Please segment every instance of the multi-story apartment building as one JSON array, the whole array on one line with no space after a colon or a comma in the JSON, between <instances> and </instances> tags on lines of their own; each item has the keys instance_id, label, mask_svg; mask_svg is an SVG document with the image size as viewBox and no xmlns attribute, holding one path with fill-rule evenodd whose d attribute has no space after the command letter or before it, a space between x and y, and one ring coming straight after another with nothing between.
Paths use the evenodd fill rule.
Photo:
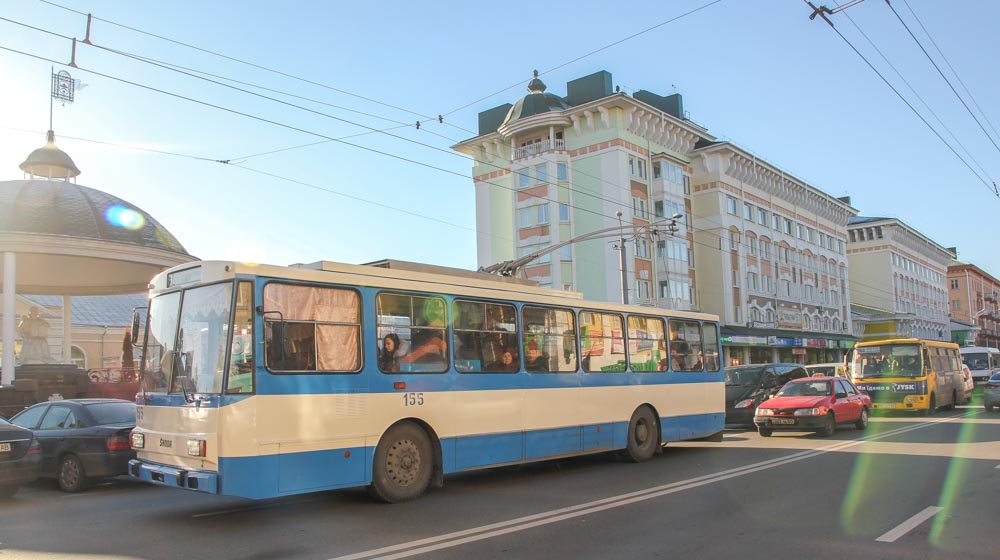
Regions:
<instances>
[{"instance_id":1,"label":"multi-story apartment building","mask_svg":"<svg viewBox=\"0 0 1000 560\"><path fill-rule=\"evenodd\" d=\"M605 231L606 236L569 244L526 265L523 274L545 286L582 292L589 299L620 301L625 290L629 302L685 310L697 307L693 236L689 224L691 159L689 155L698 141L713 140L706 130L685 118L680 94L663 97L643 90L630 95L612 89L611 74L603 71L569 82L565 98L546 92L546 85L536 76L528 85L528 95L513 104L502 105L479 114L479 135L452 147L473 157L476 200L478 262L482 267L509 260L594 232ZM617 243L625 237L627 279L623 287ZM675 215L676 231L671 234L664 225Z\"/></svg>"},{"instance_id":2,"label":"multi-story apartment building","mask_svg":"<svg viewBox=\"0 0 1000 560\"><path fill-rule=\"evenodd\" d=\"M975 332L975 338L960 341L968 345L985 346L1000 348L1000 293L1000 281L974 264L962 263L957 260L957 249L949 248L955 258L947 268L948 288L948 297L952 319L979 327L968 332Z\"/></svg>"},{"instance_id":3,"label":"multi-story apartment building","mask_svg":"<svg viewBox=\"0 0 1000 560\"><path fill-rule=\"evenodd\" d=\"M837 199L728 142L705 142L690 153L694 160L692 173L696 266L699 275L698 296L703 310L720 315L727 364L795 361L809 363L840 361L853 343L849 311L850 291L846 254L847 220L856 214L848 199Z\"/></svg>"},{"instance_id":4,"label":"multi-story apartment building","mask_svg":"<svg viewBox=\"0 0 1000 560\"><path fill-rule=\"evenodd\" d=\"M536 75L522 99L479 113L479 134L452 147L472 157L476 204L478 262L481 267L507 261L598 231L606 236L569 244L526 265L522 275L545 286L582 292L587 298L620 302L626 289L629 302L682 310L699 309L721 315L728 363L839 360L851 342L845 250L847 219L856 213L851 206L728 143L717 143L713 136L686 116L679 93L664 97L641 89L630 96L613 87L610 73L602 71L567 83L565 98L548 92ZM627 281L622 283L618 239L625 236ZM675 216L673 233L664 226Z\"/></svg>"},{"instance_id":5,"label":"multi-story apartment building","mask_svg":"<svg viewBox=\"0 0 1000 560\"><path fill-rule=\"evenodd\" d=\"M852 303L874 313L865 323L865 330L858 336L867 340L897 337L911 337L950 341L947 278L953 254L948 250L898 219L881 217L858 217L851 218L848 227L848 259L851 272L850 285Z\"/></svg>"}]
</instances>

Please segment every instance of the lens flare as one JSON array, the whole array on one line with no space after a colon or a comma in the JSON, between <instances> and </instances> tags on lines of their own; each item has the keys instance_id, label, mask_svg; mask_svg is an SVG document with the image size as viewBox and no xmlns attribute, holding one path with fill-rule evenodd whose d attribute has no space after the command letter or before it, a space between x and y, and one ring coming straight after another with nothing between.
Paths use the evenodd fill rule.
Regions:
<instances>
[{"instance_id":1,"label":"lens flare","mask_svg":"<svg viewBox=\"0 0 1000 560\"><path fill-rule=\"evenodd\" d=\"M142 228L145 224L145 220L142 214L136 211L121 205L114 205L105 210L105 218L109 224L117 227L134 231Z\"/></svg>"}]
</instances>

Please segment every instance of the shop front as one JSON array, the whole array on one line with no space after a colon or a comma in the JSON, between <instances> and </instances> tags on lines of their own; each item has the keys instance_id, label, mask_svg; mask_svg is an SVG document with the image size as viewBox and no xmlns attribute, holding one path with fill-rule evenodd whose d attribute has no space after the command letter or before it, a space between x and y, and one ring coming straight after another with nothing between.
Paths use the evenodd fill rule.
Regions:
<instances>
[{"instance_id":1,"label":"shop front","mask_svg":"<svg viewBox=\"0 0 1000 560\"><path fill-rule=\"evenodd\" d=\"M854 346L857 338L850 336L821 333L805 333L780 329L752 329L744 327L723 327L721 332L726 366L762 363L799 363L805 365L819 363L843 362L850 348ZM812 334L812 337L801 336L804 334Z\"/></svg>"}]
</instances>

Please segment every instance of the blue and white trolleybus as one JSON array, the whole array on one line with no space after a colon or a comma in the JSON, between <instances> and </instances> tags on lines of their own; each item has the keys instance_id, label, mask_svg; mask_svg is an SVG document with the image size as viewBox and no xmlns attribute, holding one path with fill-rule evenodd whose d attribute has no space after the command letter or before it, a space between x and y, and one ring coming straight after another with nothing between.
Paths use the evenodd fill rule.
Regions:
<instances>
[{"instance_id":1,"label":"blue and white trolleybus","mask_svg":"<svg viewBox=\"0 0 1000 560\"><path fill-rule=\"evenodd\" d=\"M489 275L325 263L285 267L202 261L167 269L152 280L145 328L137 424L131 440L138 457L130 463L130 476L155 484L215 494L262 498L366 485L376 499L393 502L415 498L450 473L613 450L634 463L651 459L665 442L720 437L724 422L724 389L717 318L706 314L586 301L577 293L552 290Z\"/></svg>"}]
</instances>

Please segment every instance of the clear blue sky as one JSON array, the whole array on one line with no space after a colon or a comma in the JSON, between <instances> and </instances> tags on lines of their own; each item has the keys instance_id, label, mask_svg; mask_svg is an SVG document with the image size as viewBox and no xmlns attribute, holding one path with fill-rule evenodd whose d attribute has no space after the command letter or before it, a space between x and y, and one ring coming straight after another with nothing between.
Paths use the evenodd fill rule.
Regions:
<instances>
[{"instance_id":1,"label":"clear blue sky","mask_svg":"<svg viewBox=\"0 0 1000 560\"><path fill-rule=\"evenodd\" d=\"M448 171L442 171L333 142L246 159L241 165L304 183L310 187L228 165L72 140L68 136L223 160L315 142L320 138L139 88L80 70L68 69L86 84L75 104L55 107L57 141L83 171L79 183L119 196L151 213L196 256L284 264L322 259L356 263L390 257L467 268L475 267L475 213L470 161L449 151L451 144L475 135L478 112L520 98L533 69L546 71L710 1L633 2L623 11L593 0L502 5L464 2L137 2L53 0L74 10L308 79L387 104L379 104L233 62L101 21L93 23L92 39L98 45L209 72L372 115L263 92L339 118L382 129L428 116L448 114L445 121L391 131L426 146L375 133L348 141ZM1000 201L895 95L824 22L808 20L809 8L801 0L727 0L543 75L550 92L565 95L565 82L604 69L626 91L645 89L665 95L678 91L694 121L834 196L850 195L862 215L898 217L944 246L958 246L961 258L1000 276L1000 260L992 227ZM868 0L832 17L839 28L941 132L975 169L979 169L867 42L846 14L868 35L972 154L988 182L1000 175L1000 153L957 100L883 1ZM997 67L999 2L907 0L991 122L1000 126ZM82 44L77 51L78 66L332 137L364 133L364 128L233 91ZM43 142L48 123L50 63L0 50L0 181L22 177L18 164ZM36 0L0 0L0 17L83 39L87 18ZM69 41L0 20L0 46L69 62ZM892 3L964 95L964 90L943 63L902 0ZM519 86L450 114L455 109L520 81ZM988 122L978 117L1000 145Z\"/></svg>"}]
</instances>

